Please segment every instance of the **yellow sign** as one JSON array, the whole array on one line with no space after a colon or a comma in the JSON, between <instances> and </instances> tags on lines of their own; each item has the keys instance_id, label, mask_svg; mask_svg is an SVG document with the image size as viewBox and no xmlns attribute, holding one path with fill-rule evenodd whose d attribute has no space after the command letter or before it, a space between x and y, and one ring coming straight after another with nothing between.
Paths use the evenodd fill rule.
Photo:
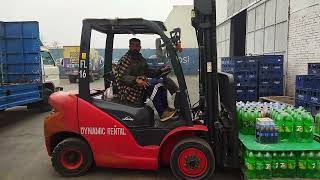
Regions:
<instances>
[{"instance_id":1,"label":"yellow sign","mask_svg":"<svg viewBox=\"0 0 320 180\"><path fill-rule=\"evenodd\" d=\"M69 58L71 63L74 64L78 63L79 61L80 46L65 46L63 47L64 51L64 58Z\"/></svg>"},{"instance_id":2,"label":"yellow sign","mask_svg":"<svg viewBox=\"0 0 320 180\"><path fill-rule=\"evenodd\" d=\"M82 59L86 59L86 53L82 53Z\"/></svg>"}]
</instances>

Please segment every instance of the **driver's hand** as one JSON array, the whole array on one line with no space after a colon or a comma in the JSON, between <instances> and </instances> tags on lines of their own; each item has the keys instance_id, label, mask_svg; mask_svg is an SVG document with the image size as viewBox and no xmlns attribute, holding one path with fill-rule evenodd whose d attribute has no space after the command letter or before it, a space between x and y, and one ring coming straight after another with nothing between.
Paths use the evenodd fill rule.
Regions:
<instances>
[{"instance_id":1,"label":"driver's hand","mask_svg":"<svg viewBox=\"0 0 320 180\"><path fill-rule=\"evenodd\" d=\"M171 70L171 66L167 65L166 66L160 69L161 73L160 77L161 76L165 76L169 74L170 74Z\"/></svg>"},{"instance_id":2,"label":"driver's hand","mask_svg":"<svg viewBox=\"0 0 320 180\"><path fill-rule=\"evenodd\" d=\"M143 87L146 88L151 85L149 84L146 77L144 76L139 76L136 78L136 82L139 87Z\"/></svg>"}]
</instances>

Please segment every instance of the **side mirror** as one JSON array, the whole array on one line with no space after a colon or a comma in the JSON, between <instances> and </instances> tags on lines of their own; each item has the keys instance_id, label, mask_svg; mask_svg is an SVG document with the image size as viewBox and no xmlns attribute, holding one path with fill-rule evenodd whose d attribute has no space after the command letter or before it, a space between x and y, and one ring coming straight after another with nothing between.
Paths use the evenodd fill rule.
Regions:
<instances>
[{"instance_id":1,"label":"side mirror","mask_svg":"<svg viewBox=\"0 0 320 180\"><path fill-rule=\"evenodd\" d=\"M182 52L183 50L181 44L181 30L180 28L176 28L174 29L170 32L170 36L172 43L174 43L176 48L178 52Z\"/></svg>"}]
</instances>

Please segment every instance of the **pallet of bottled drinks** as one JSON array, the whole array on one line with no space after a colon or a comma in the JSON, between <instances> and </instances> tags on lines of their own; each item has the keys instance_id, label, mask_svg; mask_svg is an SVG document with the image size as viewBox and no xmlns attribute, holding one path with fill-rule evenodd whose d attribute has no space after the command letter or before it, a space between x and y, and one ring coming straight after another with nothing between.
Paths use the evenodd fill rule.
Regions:
<instances>
[{"instance_id":1,"label":"pallet of bottled drinks","mask_svg":"<svg viewBox=\"0 0 320 180\"><path fill-rule=\"evenodd\" d=\"M320 179L320 143L314 140L314 134L319 134L320 126L320 118L314 118L311 114L302 108L296 108L284 104L276 103L246 102L248 103L237 102L237 121L240 128L239 138L241 143L241 153L242 171L245 179L276 179L280 178L293 179Z\"/></svg>"}]
</instances>

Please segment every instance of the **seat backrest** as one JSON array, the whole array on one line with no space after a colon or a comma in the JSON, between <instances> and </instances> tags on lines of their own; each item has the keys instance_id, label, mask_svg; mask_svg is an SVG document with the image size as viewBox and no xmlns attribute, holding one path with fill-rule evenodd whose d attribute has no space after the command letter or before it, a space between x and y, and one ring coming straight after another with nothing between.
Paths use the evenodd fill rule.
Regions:
<instances>
[{"instance_id":1,"label":"seat backrest","mask_svg":"<svg viewBox=\"0 0 320 180\"><path fill-rule=\"evenodd\" d=\"M154 112L152 108L148 106L136 106L132 104L124 103L117 99L112 99L114 100L110 101L99 100L98 99L93 101L93 104L97 107L115 118L126 125L130 128L137 127L153 127L154 125Z\"/></svg>"}]
</instances>

